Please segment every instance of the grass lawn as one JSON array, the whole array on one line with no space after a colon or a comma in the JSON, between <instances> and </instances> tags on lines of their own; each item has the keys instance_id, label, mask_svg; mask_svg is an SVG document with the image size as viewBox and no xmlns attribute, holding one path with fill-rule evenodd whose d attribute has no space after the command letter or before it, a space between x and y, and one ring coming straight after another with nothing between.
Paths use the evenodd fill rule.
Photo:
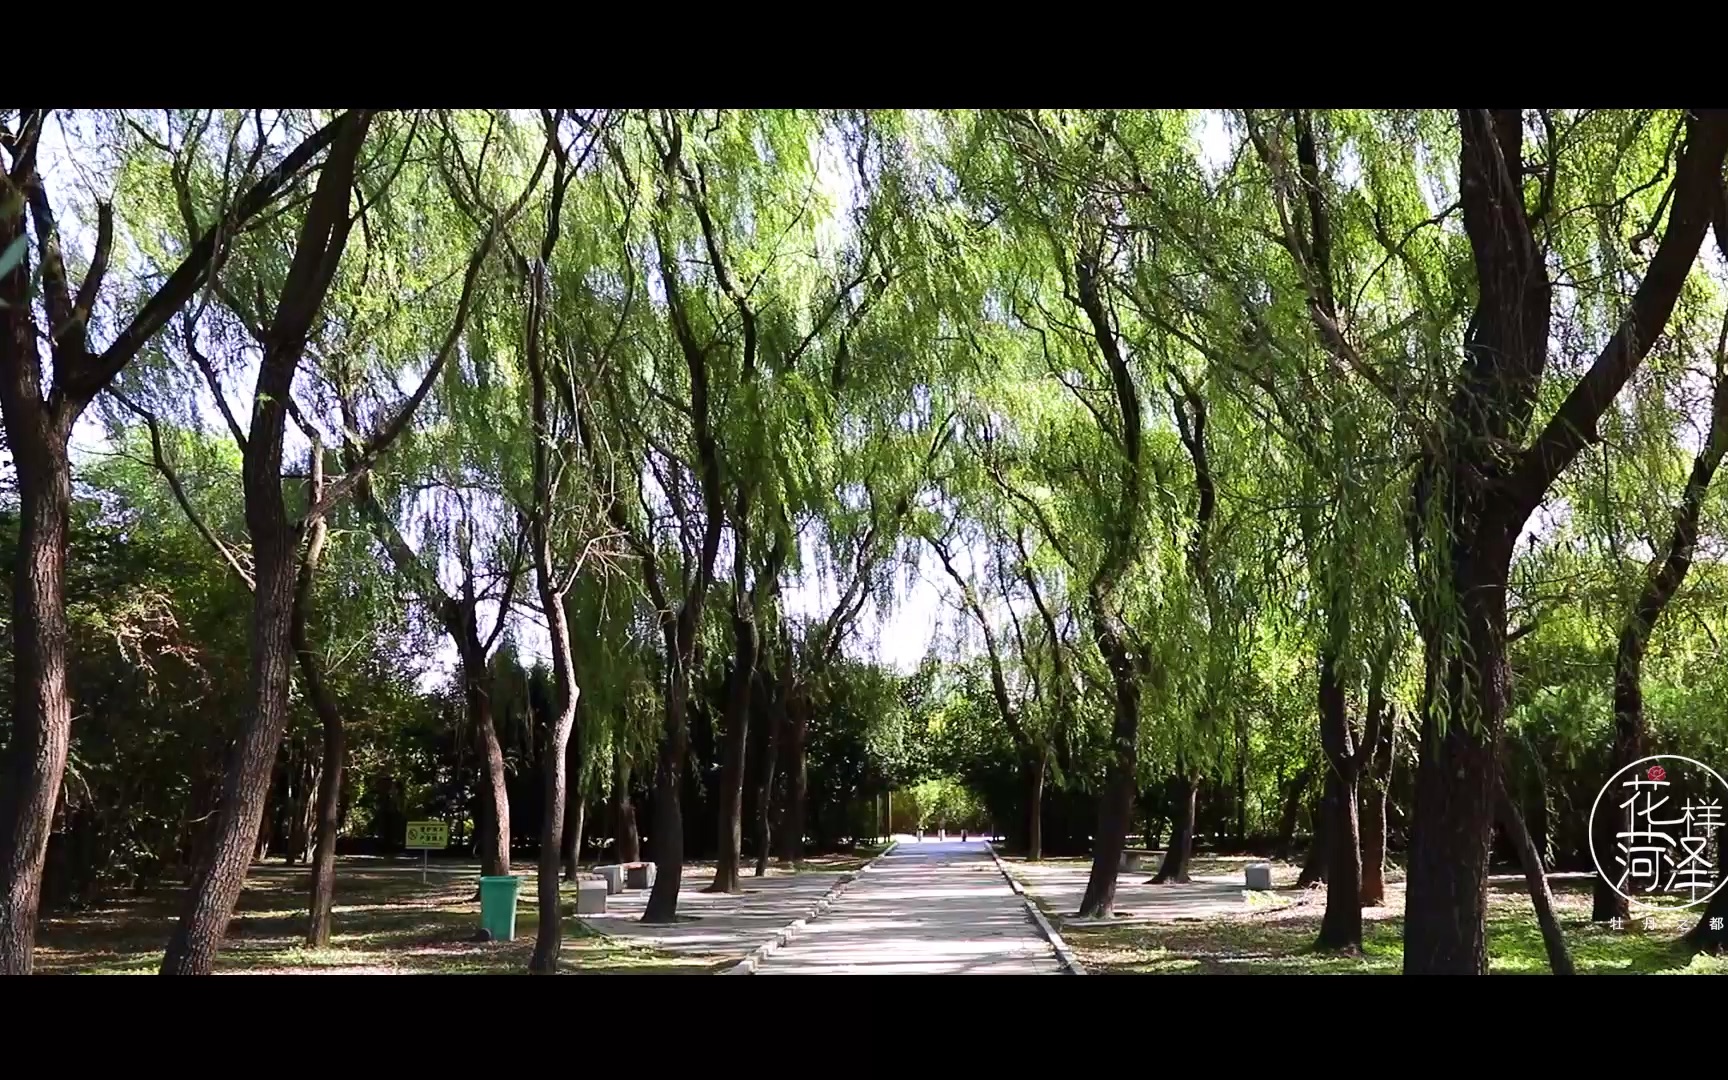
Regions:
<instances>
[{"instance_id":1,"label":"grass lawn","mask_svg":"<svg viewBox=\"0 0 1728 1080\"><path fill-rule=\"evenodd\" d=\"M327 950L304 947L307 869L276 864L253 868L215 966L218 973L485 974L525 973L537 930L536 891L533 866L517 867L524 876L518 907L515 941L483 944L468 941L480 924L475 876L434 872L425 886L410 863L344 858L338 864L333 941ZM38 934L35 969L44 973L155 973L179 909L184 887L172 886L114 900L81 912L43 918ZM560 971L575 974L661 973L707 975L737 958L677 956L595 933L572 917L567 920Z\"/></svg>"},{"instance_id":2,"label":"grass lawn","mask_svg":"<svg viewBox=\"0 0 1728 1080\"><path fill-rule=\"evenodd\" d=\"M1387 905L1364 910L1364 950L1359 957L1313 951L1325 902L1324 888L1310 890L1288 905L1205 921L1091 927L1062 925L1061 914L1052 913L1064 938L1090 972L1101 974L1397 974L1402 967L1402 875L1389 872ZM1728 959L1694 954L1677 939L1697 922L1697 911L1656 914L1654 929L1613 929L1590 922L1591 886L1588 880L1552 881L1558 915L1579 974L1728 974ZM1548 974L1549 967L1533 909L1522 879L1490 882L1487 939L1492 974ZM1222 871L1198 857L1192 872L1205 875ZM1297 868L1275 866L1276 879L1293 879Z\"/></svg>"}]
</instances>

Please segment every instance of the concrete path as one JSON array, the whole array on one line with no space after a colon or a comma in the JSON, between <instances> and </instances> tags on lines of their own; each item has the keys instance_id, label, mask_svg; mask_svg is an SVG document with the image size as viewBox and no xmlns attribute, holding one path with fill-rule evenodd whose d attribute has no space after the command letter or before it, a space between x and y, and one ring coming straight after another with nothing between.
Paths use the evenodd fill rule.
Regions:
<instances>
[{"instance_id":1,"label":"concrete path","mask_svg":"<svg viewBox=\"0 0 1728 1080\"><path fill-rule=\"evenodd\" d=\"M756 974L1060 974L1056 956L1000 873L982 841L903 842L853 883L830 909L762 963Z\"/></svg>"},{"instance_id":2,"label":"concrete path","mask_svg":"<svg viewBox=\"0 0 1728 1080\"><path fill-rule=\"evenodd\" d=\"M759 879L745 872L742 894L712 894L701 891L713 880L712 866L687 867L678 901L679 922L671 924L644 924L639 921L649 897L649 890L633 890L608 897L606 914L582 916L591 927L610 936L649 945L665 952L735 963L790 922L807 914L811 907L842 875L838 872L814 871L775 873Z\"/></svg>"}]
</instances>

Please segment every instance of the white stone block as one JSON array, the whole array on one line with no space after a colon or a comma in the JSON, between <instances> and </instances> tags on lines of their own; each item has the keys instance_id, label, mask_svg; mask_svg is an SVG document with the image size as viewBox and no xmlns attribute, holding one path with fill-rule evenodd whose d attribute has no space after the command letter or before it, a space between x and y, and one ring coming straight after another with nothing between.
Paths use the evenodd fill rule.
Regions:
<instances>
[{"instance_id":1,"label":"white stone block","mask_svg":"<svg viewBox=\"0 0 1728 1080\"><path fill-rule=\"evenodd\" d=\"M633 890L653 888L657 877L657 864L650 862L646 863L636 863L627 865L626 887Z\"/></svg>"},{"instance_id":2,"label":"white stone block","mask_svg":"<svg viewBox=\"0 0 1728 1080\"><path fill-rule=\"evenodd\" d=\"M1271 870L1270 864L1265 862L1255 862L1245 865L1245 879L1246 889L1264 891L1272 889Z\"/></svg>"},{"instance_id":3,"label":"white stone block","mask_svg":"<svg viewBox=\"0 0 1728 1080\"><path fill-rule=\"evenodd\" d=\"M608 895L614 895L622 892L625 887L626 877L626 867L621 864L610 864L595 867L593 872L601 877L606 886Z\"/></svg>"},{"instance_id":4,"label":"white stone block","mask_svg":"<svg viewBox=\"0 0 1728 1080\"><path fill-rule=\"evenodd\" d=\"M599 877L576 879L575 885L577 890L575 910L576 915L597 914L605 914L608 891L607 882Z\"/></svg>"}]
</instances>

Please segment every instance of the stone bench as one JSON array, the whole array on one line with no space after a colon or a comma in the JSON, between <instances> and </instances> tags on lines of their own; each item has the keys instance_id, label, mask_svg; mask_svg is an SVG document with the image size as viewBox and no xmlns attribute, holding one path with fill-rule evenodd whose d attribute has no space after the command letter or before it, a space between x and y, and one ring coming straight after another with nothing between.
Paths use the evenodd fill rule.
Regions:
<instances>
[{"instance_id":1,"label":"stone bench","mask_svg":"<svg viewBox=\"0 0 1728 1080\"><path fill-rule=\"evenodd\" d=\"M1120 870L1124 872L1139 872L1151 869L1150 863L1157 852L1147 849L1135 849L1129 848L1122 851L1119 864Z\"/></svg>"},{"instance_id":2,"label":"stone bench","mask_svg":"<svg viewBox=\"0 0 1728 1080\"><path fill-rule=\"evenodd\" d=\"M626 875L626 888L633 890L649 889L654 886L657 876L657 864L650 862L639 862L625 865Z\"/></svg>"},{"instance_id":3,"label":"stone bench","mask_svg":"<svg viewBox=\"0 0 1728 1080\"><path fill-rule=\"evenodd\" d=\"M576 888L575 915L602 914L606 912L607 897L609 892L608 883L602 877L578 877L574 883Z\"/></svg>"},{"instance_id":4,"label":"stone bench","mask_svg":"<svg viewBox=\"0 0 1728 1080\"><path fill-rule=\"evenodd\" d=\"M611 864L593 867L593 873L601 878L605 883L608 895L616 895L624 890L626 883L626 867L622 864Z\"/></svg>"},{"instance_id":5,"label":"stone bench","mask_svg":"<svg viewBox=\"0 0 1728 1080\"><path fill-rule=\"evenodd\" d=\"M1250 862L1245 867L1245 887L1250 890L1267 891L1273 889L1270 864L1266 862Z\"/></svg>"}]
</instances>

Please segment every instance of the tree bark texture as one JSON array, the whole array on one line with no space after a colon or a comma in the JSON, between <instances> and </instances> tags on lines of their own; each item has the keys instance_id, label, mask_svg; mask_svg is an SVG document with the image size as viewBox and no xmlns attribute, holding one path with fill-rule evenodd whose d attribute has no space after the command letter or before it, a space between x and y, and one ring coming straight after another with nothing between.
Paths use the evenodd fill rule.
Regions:
<instances>
[{"instance_id":1,"label":"tree bark texture","mask_svg":"<svg viewBox=\"0 0 1728 1080\"><path fill-rule=\"evenodd\" d=\"M281 466L287 401L309 331L333 278L354 220L347 214L356 163L370 120L369 112L353 111L334 140L319 177L270 328L258 376L256 397L243 467L246 524L253 548L255 584L250 642L251 665L249 701L227 769L211 854L194 875L184 912L170 940L161 969L162 974L208 974L244 884L288 710L288 689L293 665L292 620L296 574L297 537L283 500Z\"/></svg>"},{"instance_id":2,"label":"tree bark texture","mask_svg":"<svg viewBox=\"0 0 1728 1080\"><path fill-rule=\"evenodd\" d=\"M779 745L787 728L786 717L793 680L794 661L789 634L782 630L781 637L778 688L769 712L769 729L763 738L762 761L756 811L755 877L765 877L772 844L772 807Z\"/></svg>"},{"instance_id":3,"label":"tree bark texture","mask_svg":"<svg viewBox=\"0 0 1728 1080\"><path fill-rule=\"evenodd\" d=\"M1155 884L1189 882L1196 819L1198 784L1196 778L1184 771L1170 780L1173 810L1172 836L1157 874L1150 881Z\"/></svg>"},{"instance_id":4,"label":"tree bark texture","mask_svg":"<svg viewBox=\"0 0 1728 1080\"><path fill-rule=\"evenodd\" d=\"M316 804L315 846L309 883L309 920L306 943L318 949L329 945L334 893L335 862L345 750L345 734L340 708L325 678L320 659L312 645L308 629L315 579L329 531L324 515L318 515L308 522L308 536L298 572L291 623L292 643L306 692L320 721L322 733L322 759ZM322 449L314 443L310 467L309 505L316 505L323 495Z\"/></svg>"},{"instance_id":5,"label":"tree bark texture","mask_svg":"<svg viewBox=\"0 0 1728 1080\"><path fill-rule=\"evenodd\" d=\"M1442 441L1431 441L1418 480L1412 521L1438 520L1448 540L1444 551L1416 552L1417 564L1441 589L1422 598L1417 619L1426 637L1453 643L1437 660L1445 699L1422 716L1406 898L1404 969L1407 974L1482 974L1487 972L1485 933L1489 833L1494 817L1497 755L1508 699L1506 591L1514 541L1557 477L1597 435L1597 423L1663 331L1693 264L1720 193L1723 155L1728 149L1728 114L1712 110L1692 113L1676 167L1662 239L1618 329L1530 445L1519 451L1537 401L1549 349L1552 290L1522 188L1524 114L1515 110L1461 110L1460 204L1474 259L1478 293ZM1418 544L1427 527L1419 524L1411 533Z\"/></svg>"},{"instance_id":6,"label":"tree bark texture","mask_svg":"<svg viewBox=\"0 0 1728 1080\"><path fill-rule=\"evenodd\" d=\"M1362 865L1357 807L1357 779L1358 757L1347 712L1345 690L1334 652L1327 648L1320 658L1318 698L1322 748L1326 761L1324 812L1327 824L1327 902L1316 947L1326 949L1360 950L1362 937L1361 902Z\"/></svg>"},{"instance_id":7,"label":"tree bark texture","mask_svg":"<svg viewBox=\"0 0 1728 1080\"><path fill-rule=\"evenodd\" d=\"M1501 778L1496 785L1497 809L1501 823L1517 850L1540 928L1552 972L1557 975L1573 975L1575 971L1564 936L1557 919L1540 852L1532 841L1522 815L1511 798Z\"/></svg>"},{"instance_id":8,"label":"tree bark texture","mask_svg":"<svg viewBox=\"0 0 1728 1080\"><path fill-rule=\"evenodd\" d=\"M68 278L46 182L37 169L37 147L50 110L21 110L16 135L9 146L11 168L0 167L0 203L11 204L0 216L0 252L25 241L27 220L35 225L37 265L33 268L28 245L0 283L0 407L18 486L20 532L13 570L13 737L0 776L0 975L30 973L47 847L70 744L72 709L66 670L68 638L65 575L71 511L71 471L67 444L78 418L89 404L205 283L221 236L232 235L269 207L308 163L331 143L347 116L324 125L231 203L226 221L214 222L108 346L98 354L87 347L88 318L100 294L113 243L113 211L101 206L93 259L75 294ZM40 281L41 306L50 320L52 334L39 328L32 279ZM49 342L54 371L52 386L44 386L41 341Z\"/></svg>"}]
</instances>

